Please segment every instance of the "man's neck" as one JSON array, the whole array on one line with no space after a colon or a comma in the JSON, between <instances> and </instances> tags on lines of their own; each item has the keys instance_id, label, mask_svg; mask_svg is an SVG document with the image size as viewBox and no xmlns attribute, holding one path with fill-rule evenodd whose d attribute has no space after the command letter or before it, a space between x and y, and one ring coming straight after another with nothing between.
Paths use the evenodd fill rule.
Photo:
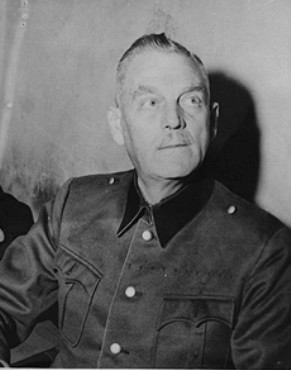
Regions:
<instances>
[{"instance_id":1,"label":"man's neck","mask_svg":"<svg viewBox=\"0 0 291 370\"><path fill-rule=\"evenodd\" d=\"M167 197L172 195L182 188L184 185L183 181L179 180L156 179L152 179L144 181L143 177L138 176L138 185L142 193L144 198L149 204L153 205L158 203Z\"/></svg>"}]
</instances>

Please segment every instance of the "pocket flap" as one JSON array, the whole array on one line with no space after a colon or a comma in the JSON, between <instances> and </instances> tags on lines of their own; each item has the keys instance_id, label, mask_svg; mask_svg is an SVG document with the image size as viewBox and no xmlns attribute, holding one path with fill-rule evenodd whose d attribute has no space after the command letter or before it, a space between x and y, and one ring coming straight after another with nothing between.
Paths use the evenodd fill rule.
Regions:
<instances>
[{"instance_id":1,"label":"pocket flap","mask_svg":"<svg viewBox=\"0 0 291 370\"><path fill-rule=\"evenodd\" d=\"M91 263L67 248L62 246L58 251L56 262L56 266L58 270L62 273L63 278L66 283L76 283L81 285L86 292L90 292L92 288L94 288L96 284L96 280L98 281L101 279L102 275L100 271L94 267Z\"/></svg>"},{"instance_id":2,"label":"pocket flap","mask_svg":"<svg viewBox=\"0 0 291 370\"><path fill-rule=\"evenodd\" d=\"M170 323L179 321L192 322L197 327L208 321L218 322L226 325L232 328L234 301L233 297L219 296L168 296L170 297L165 297L161 317L159 329Z\"/></svg>"}]
</instances>

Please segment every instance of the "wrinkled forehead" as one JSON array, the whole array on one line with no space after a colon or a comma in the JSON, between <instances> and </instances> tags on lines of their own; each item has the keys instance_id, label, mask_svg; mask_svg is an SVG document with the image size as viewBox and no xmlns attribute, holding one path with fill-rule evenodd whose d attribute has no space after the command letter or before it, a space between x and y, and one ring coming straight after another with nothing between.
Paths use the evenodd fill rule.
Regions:
<instances>
[{"instance_id":1,"label":"wrinkled forehead","mask_svg":"<svg viewBox=\"0 0 291 370\"><path fill-rule=\"evenodd\" d=\"M194 81L202 86L206 96L206 100L209 101L209 82L208 77L203 65L197 60L183 54L172 51L164 51L144 50L134 55L127 61L127 66L124 66L123 75L119 81L122 86L119 86L119 89L125 90L133 88L141 79L144 81L150 80L155 81L162 79L164 77L171 81L172 78L175 82L179 79L183 80L188 79L190 84Z\"/></svg>"}]
</instances>

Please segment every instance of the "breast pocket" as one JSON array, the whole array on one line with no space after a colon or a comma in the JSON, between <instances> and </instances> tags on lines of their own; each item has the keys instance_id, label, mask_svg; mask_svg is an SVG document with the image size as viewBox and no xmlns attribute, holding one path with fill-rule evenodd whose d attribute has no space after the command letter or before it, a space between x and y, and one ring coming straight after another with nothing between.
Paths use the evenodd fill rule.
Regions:
<instances>
[{"instance_id":1,"label":"breast pocket","mask_svg":"<svg viewBox=\"0 0 291 370\"><path fill-rule=\"evenodd\" d=\"M157 367L195 368L199 367L208 368L225 368L228 362L234 309L234 302L231 297L211 296L202 296L186 297L176 296L174 297L167 297L164 299L158 326L157 331L157 342L155 348L155 355L154 366Z\"/></svg>"},{"instance_id":2,"label":"breast pocket","mask_svg":"<svg viewBox=\"0 0 291 370\"><path fill-rule=\"evenodd\" d=\"M94 294L102 276L102 274L88 262L65 248L61 248L58 253L56 266L59 272L59 327L62 335L67 342L72 346L76 346L81 338Z\"/></svg>"}]
</instances>

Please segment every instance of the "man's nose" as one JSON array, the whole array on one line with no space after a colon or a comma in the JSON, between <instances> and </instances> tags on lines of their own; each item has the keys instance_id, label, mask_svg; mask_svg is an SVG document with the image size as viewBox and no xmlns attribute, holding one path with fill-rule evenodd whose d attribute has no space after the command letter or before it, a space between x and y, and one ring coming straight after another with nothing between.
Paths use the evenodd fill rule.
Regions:
<instances>
[{"instance_id":1,"label":"man's nose","mask_svg":"<svg viewBox=\"0 0 291 370\"><path fill-rule=\"evenodd\" d=\"M164 124L165 129L180 129L185 127L185 122L182 115L181 109L178 104L174 105L176 106L168 107L167 112L165 119Z\"/></svg>"}]
</instances>

